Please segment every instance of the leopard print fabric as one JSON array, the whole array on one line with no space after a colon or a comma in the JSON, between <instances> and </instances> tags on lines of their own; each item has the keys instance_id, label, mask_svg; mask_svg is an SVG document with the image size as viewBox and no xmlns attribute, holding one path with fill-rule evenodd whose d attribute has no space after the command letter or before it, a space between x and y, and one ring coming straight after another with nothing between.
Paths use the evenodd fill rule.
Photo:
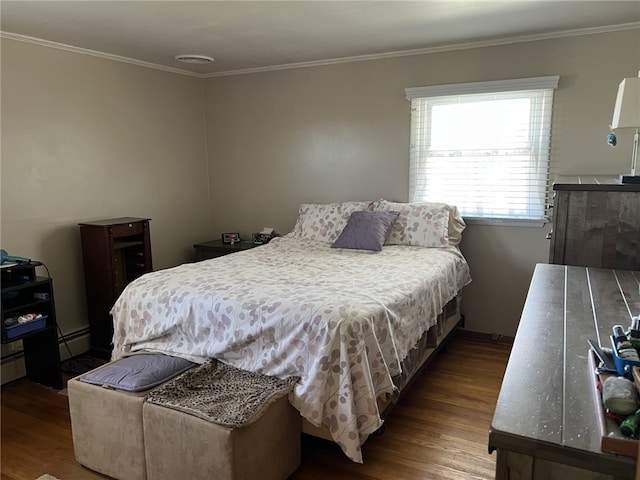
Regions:
<instances>
[{"instance_id":1,"label":"leopard print fabric","mask_svg":"<svg viewBox=\"0 0 640 480\"><path fill-rule=\"evenodd\" d=\"M229 428L245 426L258 419L268 405L293 389L299 377L289 377L283 380L258 373L241 370L218 361L214 359L188 371L154 390L149 394L146 400L151 403L174 409Z\"/></svg>"}]
</instances>

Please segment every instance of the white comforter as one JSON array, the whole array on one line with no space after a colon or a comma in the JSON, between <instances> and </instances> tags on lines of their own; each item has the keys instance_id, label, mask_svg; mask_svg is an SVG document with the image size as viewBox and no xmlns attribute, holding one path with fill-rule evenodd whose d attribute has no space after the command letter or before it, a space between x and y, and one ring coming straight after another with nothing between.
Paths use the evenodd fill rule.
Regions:
<instances>
[{"instance_id":1,"label":"white comforter","mask_svg":"<svg viewBox=\"0 0 640 480\"><path fill-rule=\"evenodd\" d=\"M113 307L114 329L114 360L132 352L145 350L170 354L201 362L212 356L239 368L281 377L300 376L290 401L310 423L317 426L326 425L334 439L352 460L362 462L360 446L382 423L375 398L393 391L392 376L399 373L401 361L423 333L434 324L444 305L470 281L467 263L457 248L427 248L407 246L386 246L378 253L330 248L328 243L278 237L267 245L223 257L146 274L128 285Z\"/></svg>"}]
</instances>

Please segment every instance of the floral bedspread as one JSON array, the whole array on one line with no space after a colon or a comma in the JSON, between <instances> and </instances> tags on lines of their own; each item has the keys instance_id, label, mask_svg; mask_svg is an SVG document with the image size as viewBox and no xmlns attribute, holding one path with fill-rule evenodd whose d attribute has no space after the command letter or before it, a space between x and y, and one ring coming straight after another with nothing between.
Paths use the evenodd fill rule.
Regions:
<instances>
[{"instance_id":1,"label":"floral bedspread","mask_svg":"<svg viewBox=\"0 0 640 480\"><path fill-rule=\"evenodd\" d=\"M348 457L362 463L361 445L382 423L375 398L394 391L391 377L400 372L400 363L424 332L435 323L445 304L470 281L467 263L456 247L428 248L396 245L386 246L378 253L331 248L329 243L282 237L272 240L269 244L223 257L146 274L128 285L111 310L114 319L113 360L137 351L162 352L202 363L208 358L216 358L235 367L279 377L298 376L300 380L290 397L292 405L314 426L325 425Z\"/></svg>"}]
</instances>

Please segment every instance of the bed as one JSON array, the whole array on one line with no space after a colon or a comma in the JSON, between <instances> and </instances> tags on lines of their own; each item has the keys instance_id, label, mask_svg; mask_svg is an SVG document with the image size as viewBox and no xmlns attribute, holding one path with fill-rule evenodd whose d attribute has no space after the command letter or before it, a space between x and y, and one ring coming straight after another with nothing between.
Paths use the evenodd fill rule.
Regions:
<instances>
[{"instance_id":1,"label":"bed","mask_svg":"<svg viewBox=\"0 0 640 480\"><path fill-rule=\"evenodd\" d=\"M383 424L381 409L398 395L399 389L425 360L412 360L435 346L432 332L443 333L442 321L470 278L468 266L457 245L464 225L455 208L442 204L400 204L383 200L376 202L345 202L337 204L302 204L294 231L265 245L230 255L146 274L128 285L113 307L114 329L113 360L138 352L148 351L176 355L199 363L213 357L236 367L279 377L300 377L289 399L311 429L324 429L350 459L362 463L361 444ZM370 225L363 227L362 219L387 215L353 212L392 212L393 221L385 223L382 232L373 231ZM355 216L361 220L353 236L344 238ZM371 234L377 237L372 247Z\"/></svg>"}]
</instances>

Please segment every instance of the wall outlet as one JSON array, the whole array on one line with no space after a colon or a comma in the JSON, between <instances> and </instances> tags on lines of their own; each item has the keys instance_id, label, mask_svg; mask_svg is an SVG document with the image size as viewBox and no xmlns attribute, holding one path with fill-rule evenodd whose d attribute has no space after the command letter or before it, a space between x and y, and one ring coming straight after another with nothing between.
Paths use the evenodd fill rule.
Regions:
<instances>
[{"instance_id":1,"label":"wall outlet","mask_svg":"<svg viewBox=\"0 0 640 480\"><path fill-rule=\"evenodd\" d=\"M500 340L501 336L501 335L496 332L492 332L494 333L491 333L491 340L496 342Z\"/></svg>"}]
</instances>

